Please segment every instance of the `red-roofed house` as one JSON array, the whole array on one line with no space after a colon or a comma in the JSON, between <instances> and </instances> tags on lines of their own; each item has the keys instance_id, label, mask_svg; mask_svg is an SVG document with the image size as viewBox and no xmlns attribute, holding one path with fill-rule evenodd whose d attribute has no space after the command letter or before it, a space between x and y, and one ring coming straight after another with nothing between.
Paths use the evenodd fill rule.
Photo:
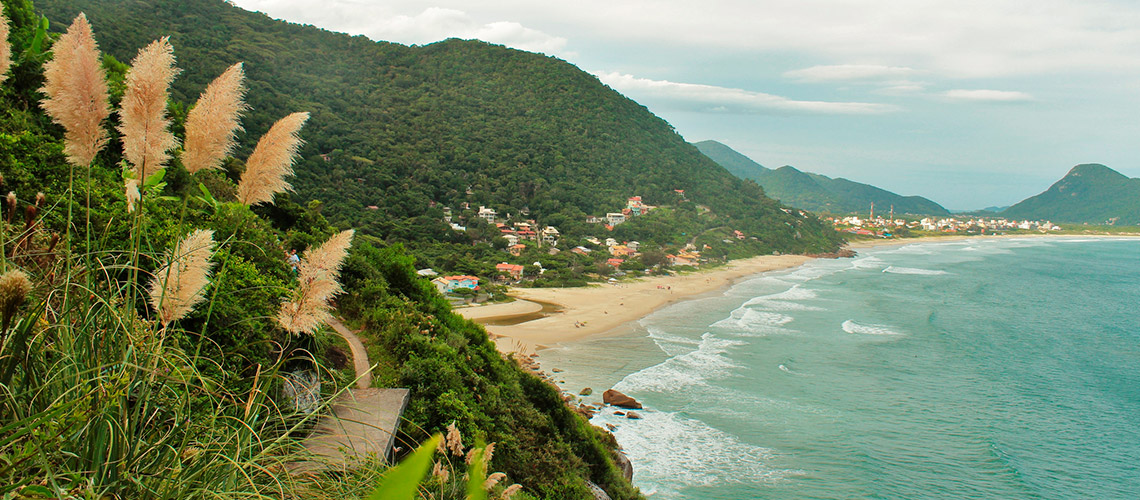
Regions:
<instances>
[{"instance_id":1,"label":"red-roofed house","mask_svg":"<svg viewBox=\"0 0 1140 500\"><path fill-rule=\"evenodd\" d=\"M607 260L607 264L611 266L616 268L620 266L624 261L623 259L613 258Z\"/></svg>"},{"instance_id":2,"label":"red-roofed house","mask_svg":"<svg viewBox=\"0 0 1140 500\"><path fill-rule=\"evenodd\" d=\"M524 266L515 264L504 263L496 264L496 269L501 273L507 273L513 280L521 280Z\"/></svg>"}]
</instances>

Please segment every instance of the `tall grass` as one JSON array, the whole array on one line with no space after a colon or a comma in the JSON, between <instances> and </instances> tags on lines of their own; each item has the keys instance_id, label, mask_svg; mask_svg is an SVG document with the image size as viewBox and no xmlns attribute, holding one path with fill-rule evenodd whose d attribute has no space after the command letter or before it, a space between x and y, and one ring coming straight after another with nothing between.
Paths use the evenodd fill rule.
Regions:
<instances>
[{"instance_id":1,"label":"tall grass","mask_svg":"<svg viewBox=\"0 0 1140 500\"><path fill-rule=\"evenodd\" d=\"M131 214L118 213L112 224L130 221L130 237L119 241L75 224L69 211L90 195L69 189L53 206L68 207L64 240L44 228L43 196L23 207L13 192L0 209L0 419L0 499L16 494L52 498L287 498L303 496L305 482L286 474L286 463L305 458L297 441L308 418L278 404L274 397L284 359L261 365L240 385L216 361L185 350L177 340L201 336L180 326L180 320L196 308L208 308L223 297L204 298L211 284L214 252L238 243L229 238L215 244L213 232L174 222L183 238L168 249L151 247L163 235L150 233L153 223L170 210L154 212L162 186L160 172L176 150L179 139L170 133L166 110L169 86L176 73L173 50L165 37L142 50L127 75L127 88L119 114L124 157L134 168L134 175L124 179ZM65 128L64 149L72 167L90 167L107 141L106 86L91 28L82 13L55 46L55 59L47 64L44 111ZM217 92L230 106L202 106L187 134L200 132L190 146L196 162L208 169L230 152L241 104L240 65L235 65ZM288 167L297 148L285 143L286 154L266 151ZM0 33L5 35L0 56L7 57L7 24L0 21ZM90 242L85 247L72 243L73 234ZM286 139L295 138L299 123L285 133Z\"/></svg>"}]
</instances>

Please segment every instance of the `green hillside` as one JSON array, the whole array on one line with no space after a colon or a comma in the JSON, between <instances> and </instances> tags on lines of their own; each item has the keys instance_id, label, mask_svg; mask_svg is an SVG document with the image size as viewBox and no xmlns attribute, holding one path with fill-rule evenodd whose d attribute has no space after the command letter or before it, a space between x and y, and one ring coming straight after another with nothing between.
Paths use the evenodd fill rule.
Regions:
<instances>
[{"instance_id":1,"label":"green hillside","mask_svg":"<svg viewBox=\"0 0 1140 500\"><path fill-rule=\"evenodd\" d=\"M824 251L836 248L838 239L819 222L785 213L754 184L734 177L685 142L667 123L566 61L475 41L450 40L420 47L380 42L277 21L232 6L220 0L159 0L152 2L117 0L44 0L38 3L51 20L64 20L84 10L100 34L105 51L127 60L138 46L162 35L171 35L180 63L203 68L203 75L214 75L235 59L247 62L252 112L246 120L245 150L276 118L298 108L313 111L302 137L307 141L294 183L297 201L320 200L329 222L352 226L390 241L450 243L469 246L481 236L454 232L442 221L445 206L472 220L472 211L485 204L503 214L527 214L542 224L558 225L569 243L598 229L584 226L586 215L602 215L622 208L629 196L642 196L647 205L670 205L680 201L675 190L684 190L687 199L710 208L716 220L703 222L709 227L675 228L678 235L725 225L755 237L746 253ZM190 101L206 83L205 77L189 75L176 81L177 97ZM632 239L653 239L648 229Z\"/></svg>"},{"instance_id":2,"label":"green hillside","mask_svg":"<svg viewBox=\"0 0 1140 500\"><path fill-rule=\"evenodd\" d=\"M1140 225L1140 178L1129 178L1106 166L1099 164L1082 164L1074 167L1061 179L1040 194L1022 201L1000 213L1003 217L1019 219L1042 219L1057 222L1128 225Z\"/></svg>"},{"instance_id":3,"label":"green hillside","mask_svg":"<svg viewBox=\"0 0 1140 500\"><path fill-rule=\"evenodd\" d=\"M889 210L892 205L896 214L946 215L950 212L937 203L920 196L902 196L877 187L840 178L832 178L819 174L803 172L791 166L786 166L776 169L768 169L721 143L712 140L695 143L699 150L738 177L753 180L760 184L768 195L790 205L811 211L837 213L864 212L868 211L872 202L881 210Z\"/></svg>"}]
</instances>

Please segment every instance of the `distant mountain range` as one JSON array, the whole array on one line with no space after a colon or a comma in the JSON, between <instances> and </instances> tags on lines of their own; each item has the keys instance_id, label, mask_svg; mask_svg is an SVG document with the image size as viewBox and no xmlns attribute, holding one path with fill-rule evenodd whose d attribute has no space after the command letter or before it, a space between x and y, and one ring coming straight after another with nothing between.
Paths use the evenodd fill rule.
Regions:
<instances>
[{"instance_id":1,"label":"distant mountain range","mask_svg":"<svg viewBox=\"0 0 1140 500\"><path fill-rule=\"evenodd\" d=\"M1130 178L1106 166L1099 164L1082 164L1074 167L1062 178L1041 194L1022 201L1001 212L1002 217L1020 219L1045 219L1057 222L1128 225L1140 225L1140 178Z\"/></svg>"},{"instance_id":2,"label":"distant mountain range","mask_svg":"<svg viewBox=\"0 0 1140 500\"><path fill-rule=\"evenodd\" d=\"M791 166L769 169L757 163L744 155L717 141L708 140L693 144L704 154L738 177L753 180L762 186L768 196L775 198L786 204L809 211L838 213L867 212L873 202L876 208L885 214L893 206L895 214L950 215L949 211L937 203L920 196L903 196L877 187L840 178L831 178L823 175L801 171Z\"/></svg>"}]
</instances>

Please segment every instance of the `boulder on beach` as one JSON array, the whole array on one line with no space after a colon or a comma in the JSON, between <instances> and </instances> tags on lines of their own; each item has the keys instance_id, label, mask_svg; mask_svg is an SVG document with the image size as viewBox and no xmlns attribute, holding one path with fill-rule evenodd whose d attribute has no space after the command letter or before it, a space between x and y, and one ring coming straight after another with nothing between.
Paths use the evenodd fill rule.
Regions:
<instances>
[{"instance_id":1,"label":"boulder on beach","mask_svg":"<svg viewBox=\"0 0 1140 500\"><path fill-rule=\"evenodd\" d=\"M640 414L634 411L631 411L627 412L626 417L629 419L641 419L642 417Z\"/></svg>"},{"instance_id":2,"label":"boulder on beach","mask_svg":"<svg viewBox=\"0 0 1140 500\"><path fill-rule=\"evenodd\" d=\"M633 398L613 389L609 389L603 393L603 400L605 404L632 409L642 409L642 405Z\"/></svg>"},{"instance_id":3,"label":"boulder on beach","mask_svg":"<svg viewBox=\"0 0 1140 500\"><path fill-rule=\"evenodd\" d=\"M582 389L579 394L581 396L587 396L592 395L592 388L588 387Z\"/></svg>"}]
</instances>

